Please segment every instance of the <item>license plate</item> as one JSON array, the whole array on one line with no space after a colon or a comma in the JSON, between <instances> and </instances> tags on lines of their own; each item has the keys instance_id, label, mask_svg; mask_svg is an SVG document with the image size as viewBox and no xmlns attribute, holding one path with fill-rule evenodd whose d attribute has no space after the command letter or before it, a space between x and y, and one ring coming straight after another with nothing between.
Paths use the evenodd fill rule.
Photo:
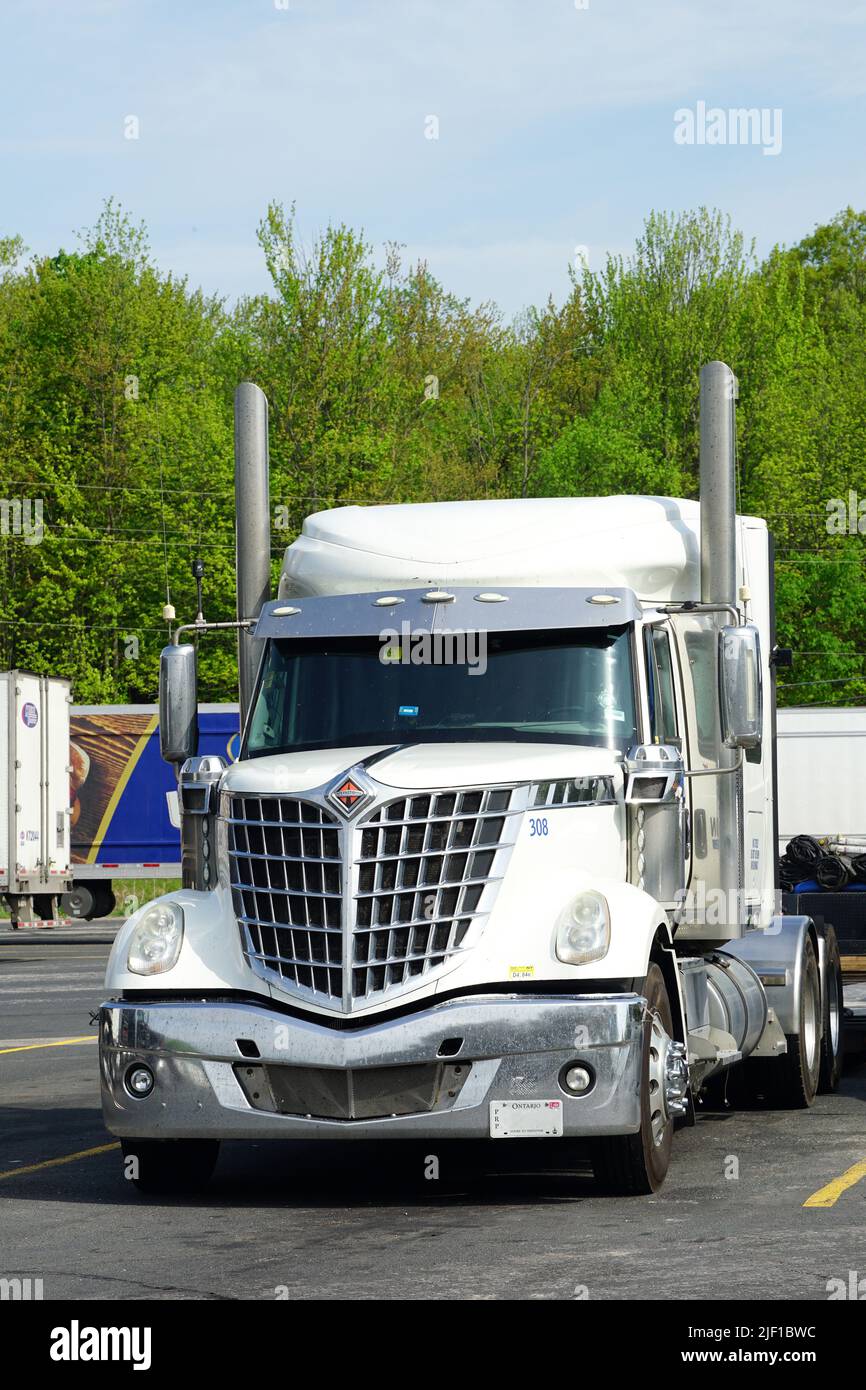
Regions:
<instances>
[{"instance_id":1,"label":"license plate","mask_svg":"<svg viewBox=\"0 0 866 1390\"><path fill-rule=\"evenodd\" d=\"M555 1137L563 1135L563 1109L561 1100L534 1100L496 1101L490 1102L490 1138L508 1138Z\"/></svg>"}]
</instances>

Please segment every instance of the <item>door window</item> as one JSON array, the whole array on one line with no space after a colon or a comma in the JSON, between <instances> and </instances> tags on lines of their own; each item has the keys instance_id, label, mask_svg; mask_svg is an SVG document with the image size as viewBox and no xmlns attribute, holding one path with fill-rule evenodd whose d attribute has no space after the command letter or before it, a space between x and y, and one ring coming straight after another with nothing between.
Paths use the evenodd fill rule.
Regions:
<instances>
[{"instance_id":1,"label":"door window","mask_svg":"<svg viewBox=\"0 0 866 1390\"><path fill-rule=\"evenodd\" d=\"M651 737L653 742L680 746L680 741L677 720L670 641L666 631L659 628L647 628L645 633Z\"/></svg>"}]
</instances>

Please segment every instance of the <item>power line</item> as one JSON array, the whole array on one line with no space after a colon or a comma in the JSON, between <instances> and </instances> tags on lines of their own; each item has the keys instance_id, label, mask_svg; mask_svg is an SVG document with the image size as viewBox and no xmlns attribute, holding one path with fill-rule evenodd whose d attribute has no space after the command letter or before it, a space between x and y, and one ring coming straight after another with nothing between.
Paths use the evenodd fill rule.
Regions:
<instances>
[{"instance_id":1,"label":"power line","mask_svg":"<svg viewBox=\"0 0 866 1390\"><path fill-rule=\"evenodd\" d=\"M109 491L121 491L125 493L144 492L156 498L159 490L152 485L79 483L76 479L58 480L41 478L18 481L0 481L0 488L12 491L30 489L37 486L53 489L65 486L78 491L92 490ZM206 497L235 498L232 485L220 490L174 489L172 494L177 497L196 498ZM343 505L402 505L393 498L365 498L342 498ZM330 499L320 495L293 495L291 501L321 503ZM274 503L272 498L272 505L282 505L279 499Z\"/></svg>"},{"instance_id":2,"label":"power line","mask_svg":"<svg viewBox=\"0 0 866 1390\"><path fill-rule=\"evenodd\" d=\"M780 689L786 689L796 687L812 686L837 683L852 684L863 678L856 676L841 678L832 678L824 680L801 681L793 682L785 680L779 682Z\"/></svg>"},{"instance_id":3,"label":"power line","mask_svg":"<svg viewBox=\"0 0 866 1390\"><path fill-rule=\"evenodd\" d=\"M145 539L106 534L105 536L88 536L78 535L74 537L77 542L95 546L102 546L110 544L129 546L151 546L162 547L161 538L156 535ZM235 542L231 539L203 541L199 544L191 538L168 539L167 545L191 549L226 549L234 551ZM62 532L55 535L46 530L38 543L41 547L48 541L69 540ZM289 542L271 542L270 554L278 557ZM21 544L22 536L0 536L0 540ZM33 549L32 545L27 549Z\"/></svg>"}]
</instances>

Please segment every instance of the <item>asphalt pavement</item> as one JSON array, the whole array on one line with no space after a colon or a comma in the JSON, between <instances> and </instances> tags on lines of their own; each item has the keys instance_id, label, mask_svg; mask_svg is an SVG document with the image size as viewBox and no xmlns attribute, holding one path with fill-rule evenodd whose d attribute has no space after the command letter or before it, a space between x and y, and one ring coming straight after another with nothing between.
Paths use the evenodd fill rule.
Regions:
<instances>
[{"instance_id":1,"label":"asphalt pavement","mask_svg":"<svg viewBox=\"0 0 866 1390\"><path fill-rule=\"evenodd\" d=\"M45 1298L96 1299L554 1299L826 1299L837 1281L866 1278L866 1181L850 1177L866 1159L866 1064L850 1060L839 1095L821 1096L809 1112L710 1112L676 1137L672 1169L662 1191L652 1198L609 1198L598 1193L583 1156L556 1141L438 1146L439 1178L430 1179L429 1145L225 1143L212 1185L195 1198L143 1198L123 1177L118 1147L101 1125L94 1027L89 1019L102 998L102 976L116 921L41 932L0 930L0 1276L42 1278ZM823 1206L803 1206L821 1191Z\"/></svg>"}]
</instances>

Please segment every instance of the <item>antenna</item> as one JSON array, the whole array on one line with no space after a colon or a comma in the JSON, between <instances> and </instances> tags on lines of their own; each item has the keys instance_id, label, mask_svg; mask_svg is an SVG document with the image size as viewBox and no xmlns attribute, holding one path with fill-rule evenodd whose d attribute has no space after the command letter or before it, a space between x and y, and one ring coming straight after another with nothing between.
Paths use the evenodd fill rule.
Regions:
<instances>
[{"instance_id":1,"label":"antenna","mask_svg":"<svg viewBox=\"0 0 866 1390\"><path fill-rule=\"evenodd\" d=\"M195 621L196 625L205 623L203 612L202 583L205 571L203 559L197 558L191 562L191 572L196 581L197 587L197 612Z\"/></svg>"}]
</instances>

